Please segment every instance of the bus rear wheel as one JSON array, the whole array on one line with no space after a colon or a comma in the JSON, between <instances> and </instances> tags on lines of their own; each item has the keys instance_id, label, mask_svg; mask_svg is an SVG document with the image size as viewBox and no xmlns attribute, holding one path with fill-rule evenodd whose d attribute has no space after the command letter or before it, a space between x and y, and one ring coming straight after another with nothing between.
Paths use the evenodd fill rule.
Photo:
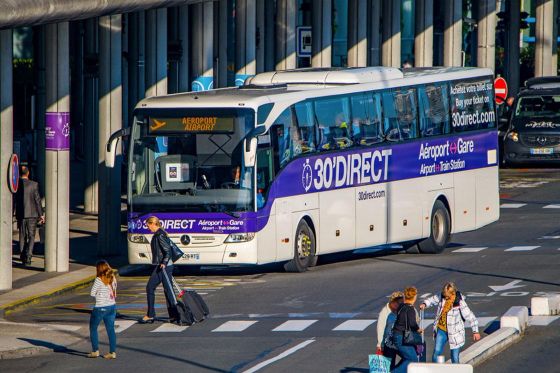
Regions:
<instances>
[{"instance_id":1,"label":"bus rear wheel","mask_svg":"<svg viewBox=\"0 0 560 373\"><path fill-rule=\"evenodd\" d=\"M437 254L442 252L450 241L451 233L451 221L449 212L443 202L438 199L434 204L431 217L431 232L429 237L418 243L418 248L421 254Z\"/></svg>"},{"instance_id":2,"label":"bus rear wheel","mask_svg":"<svg viewBox=\"0 0 560 373\"><path fill-rule=\"evenodd\" d=\"M316 242L314 233L305 220L301 220L297 227L294 246L294 258L284 265L284 269L288 272L305 272L308 268L316 263L316 259L315 255L316 251Z\"/></svg>"}]
</instances>

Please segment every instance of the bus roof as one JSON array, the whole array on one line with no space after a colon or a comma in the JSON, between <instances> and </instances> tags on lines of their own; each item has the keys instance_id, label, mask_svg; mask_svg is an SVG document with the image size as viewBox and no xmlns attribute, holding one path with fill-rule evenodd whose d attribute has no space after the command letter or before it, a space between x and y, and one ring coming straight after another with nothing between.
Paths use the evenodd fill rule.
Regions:
<instances>
[{"instance_id":1,"label":"bus roof","mask_svg":"<svg viewBox=\"0 0 560 373\"><path fill-rule=\"evenodd\" d=\"M368 67L364 68L313 68L260 73L249 79L244 86L219 89L197 92L182 93L150 97L138 102L137 109L160 108L217 107L244 107L257 108L261 105L271 102L296 102L309 97L332 95L434 82L461 79L466 79L494 75L490 69L482 68L442 67L416 68L399 69L388 67Z\"/></svg>"}]
</instances>

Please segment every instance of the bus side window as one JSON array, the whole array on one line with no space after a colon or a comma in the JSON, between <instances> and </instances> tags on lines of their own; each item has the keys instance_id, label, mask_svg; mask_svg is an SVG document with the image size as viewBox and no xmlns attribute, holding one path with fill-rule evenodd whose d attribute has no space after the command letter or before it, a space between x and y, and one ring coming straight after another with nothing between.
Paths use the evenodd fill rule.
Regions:
<instances>
[{"instance_id":1,"label":"bus side window","mask_svg":"<svg viewBox=\"0 0 560 373\"><path fill-rule=\"evenodd\" d=\"M275 163L280 168L284 167L294 156L291 137L294 136L294 132L295 124L293 118L292 108L290 107L285 110L280 115L275 121L272 129L271 130L271 136L273 139Z\"/></svg>"},{"instance_id":2,"label":"bus side window","mask_svg":"<svg viewBox=\"0 0 560 373\"><path fill-rule=\"evenodd\" d=\"M256 201L257 205L257 209L263 208L266 203L269 191L270 185L275 175L273 162L273 150L270 146L265 148L259 148L257 152L257 169L256 173L257 179L257 196Z\"/></svg>"},{"instance_id":3,"label":"bus side window","mask_svg":"<svg viewBox=\"0 0 560 373\"><path fill-rule=\"evenodd\" d=\"M342 96L331 97L318 99L315 103L315 112L318 123L319 133L319 149L324 151L327 150L348 148L353 145L351 129L349 125L350 117L350 105L348 97Z\"/></svg>"},{"instance_id":4,"label":"bus side window","mask_svg":"<svg viewBox=\"0 0 560 373\"><path fill-rule=\"evenodd\" d=\"M449 133L450 127L448 92L447 86L443 85L426 85L418 88L419 98L420 120L420 132L422 137L436 136Z\"/></svg>"},{"instance_id":5,"label":"bus side window","mask_svg":"<svg viewBox=\"0 0 560 373\"><path fill-rule=\"evenodd\" d=\"M367 92L354 95L351 98L352 126L351 124L352 139L356 145L370 145L378 143L384 140L382 128L381 108L380 103L380 95L376 93Z\"/></svg>"},{"instance_id":6,"label":"bus side window","mask_svg":"<svg viewBox=\"0 0 560 373\"><path fill-rule=\"evenodd\" d=\"M315 118L313 110L313 106L311 102L304 102L295 104L295 110L297 122L296 134L292 137L294 143L293 145L295 150L299 146L299 154L314 152L316 150Z\"/></svg>"}]
</instances>

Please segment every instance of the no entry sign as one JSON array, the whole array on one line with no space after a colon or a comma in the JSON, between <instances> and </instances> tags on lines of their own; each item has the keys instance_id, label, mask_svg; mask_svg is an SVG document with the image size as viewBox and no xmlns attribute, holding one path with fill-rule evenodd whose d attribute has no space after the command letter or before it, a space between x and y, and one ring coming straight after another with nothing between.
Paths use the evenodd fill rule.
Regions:
<instances>
[{"instance_id":1,"label":"no entry sign","mask_svg":"<svg viewBox=\"0 0 560 373\"><path fill-rule=\"evenodd\" d=\"M495 100L496 104L500 105L504 103L507 98L508 90L507 83L505 79L501 77L499 77L495 79L494 84L495 96Z\"/></svg>"}]
</instances>

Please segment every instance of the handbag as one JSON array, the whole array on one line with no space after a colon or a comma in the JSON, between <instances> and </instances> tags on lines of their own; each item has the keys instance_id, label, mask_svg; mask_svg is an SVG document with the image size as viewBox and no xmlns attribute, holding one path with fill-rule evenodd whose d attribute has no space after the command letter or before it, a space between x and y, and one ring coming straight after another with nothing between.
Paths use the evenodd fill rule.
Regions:
<instances>
[{"instance_id":1,"label":"handbag","mask_svg":"<svg viewBox=\"0 0 560 373\"><path fill-rule=\"evenodd\" d=\"M174 263L175 262L181 258L184 254L182 250L166 235L165 238L166 236L169 245L171 249L171 259Z\"/></svg>"},{"instance_id":2,"label":"handbag","mask_svg":"<svg viewBox=\"0 0 560 373\"><path fill-rule=\"evenodd\" d=\"M405 330L403 336L403 344L406 345L415 346L424 344L423 343L423 339L421 334L417 332L413 331L409 328L408 319L408 315L409 314L405 313Z\"/></svg>"},{"instance_id":3,"label":"handbag","mask_svg":"<svg viewBox=\"0 0 560 373\"><path fill-rule=\"evenodd\" d=\"M369 357L369 372L372 373L390 373L390 368L391 360L388 358L382 355L370 354Z\"/></svg>"}]
</instances>

